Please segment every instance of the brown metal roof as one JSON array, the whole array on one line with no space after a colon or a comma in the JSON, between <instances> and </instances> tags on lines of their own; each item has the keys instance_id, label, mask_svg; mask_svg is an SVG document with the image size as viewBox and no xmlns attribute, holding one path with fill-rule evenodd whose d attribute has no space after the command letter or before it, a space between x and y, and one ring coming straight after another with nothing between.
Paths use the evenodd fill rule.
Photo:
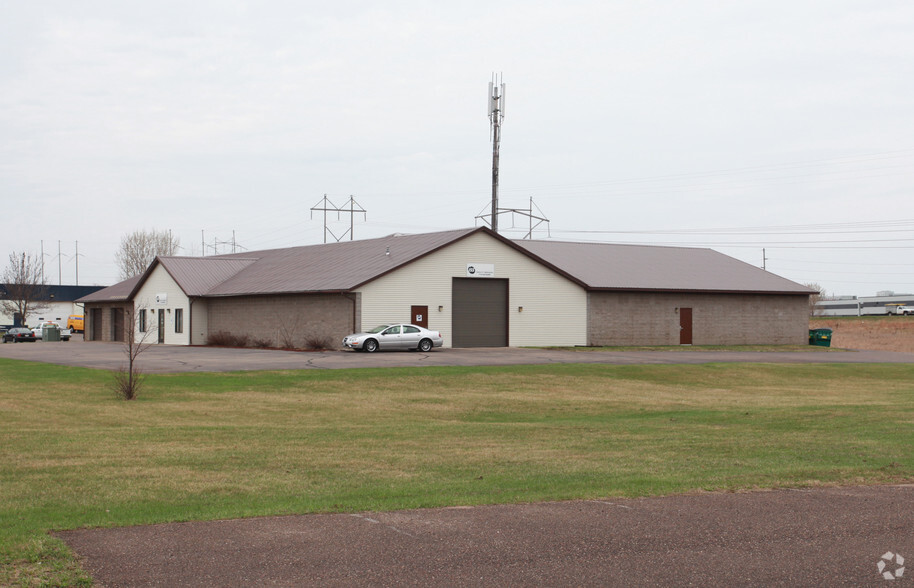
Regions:
<instances>
[{"instance_id":1,"label":"brown metal roof","mask_svg":"<svg viewBox=\"0 0 914 588\"><path fill-rule=\"evenodd\" d=\"M811 289L710 249L696 248L649 246L522 240L514 243L584 284L590 289L614 289L625 290L774 293L811 294Z\"/></svg>"},{"instance_id":2,"label":"brown metal roof","mask_svg":"<svg viewBox=\"0 0 914 588\"><path fill-rule=\"evenodd\" d=\"M76 300L77 303L94 302L106 302L123 301L127 300L137 283L139 282L142 275L138 275L103 289L99 290Z\"/></svg>"},{"instance_id":3,"label":"brown metal roof","mask_svg":"<svg viewBox=\"0 0 914 588\"><path fill-rule=\"evenodd\" d=\"M203 296L212 289L227 281L247 267L257 262L258 258L246 257L242 258L238 257L229 258L213 257L194 258L190 257L161 257L157 259L163 267L188 296Z\"/></svg>"},{"instance_id":4,"label":"brown metal roof","mask_svg":"<svg viewBox=\"0 0 914 588\"><path fill-rule=\"evenodd\" d=\"M463 229L459 230L413 235L392 235L381 238L244 253L244 258L256 258L256 263L252 263L232 277L208 291L207 296L226 296L250 294L349 291L481 229ZM235 256L222 256L231 260Z\"/></svg>"},{"instance_id":5,"label":"brown metal roof","mask_svg":"<svg viewBox=\"0 0 914 588\"><path fill-rule=\"evenodd\" d=\"M621 290L811 294L806 287L710 249L582 243L555 241L511 241L484 227L413 235L393 235L375 239L296 247L199 258L181 257L159 257L144 274L82 298L80 302L123 300L136 291L159 262L188 296L228 296L314 292L343 292L352 290L474 233L482 232L527 255L585 288L595 290Z\"/></svg>"}]
</instances>

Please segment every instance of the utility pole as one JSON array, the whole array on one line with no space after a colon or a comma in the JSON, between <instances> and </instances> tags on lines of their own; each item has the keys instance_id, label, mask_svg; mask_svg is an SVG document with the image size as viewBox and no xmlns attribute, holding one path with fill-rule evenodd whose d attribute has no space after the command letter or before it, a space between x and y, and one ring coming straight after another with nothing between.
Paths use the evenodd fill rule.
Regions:
<instances>
[{"instance_id":1,"label":"utility pole","mask_svg":"<svg viewBox=\"0 0 914 588\"><path fill-rule=\"evenodd\" d=\"M492 131L493 150L492 179L491 229L498 233L498 198L500 129L504 116L505 85L500 75L493 74L492 80L488 84L488 114Z\"/></svg>"}]
</instances>

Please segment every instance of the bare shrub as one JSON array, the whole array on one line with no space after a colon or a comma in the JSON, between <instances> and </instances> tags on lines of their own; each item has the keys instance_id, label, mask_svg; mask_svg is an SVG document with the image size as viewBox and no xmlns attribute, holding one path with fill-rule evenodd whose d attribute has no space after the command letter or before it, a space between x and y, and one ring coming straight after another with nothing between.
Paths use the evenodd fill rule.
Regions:
<instances>
[{"instance_id":1,"label":"bare shrub","mask_svg":"<svg viewBox=\"0 0 914 588\"><path fill-rule=\"evenodd\" d=\"M282 347L288 349L296 349L296 344L301 326L299 321L284 321L279 327L279 340Z\"/></svg>"},{"instance_id":2,"label":"bare shrub","mask_svg":"<svg viewBox=\"0 0 914 588\"><path fill-rule=\"evenodd\" d=\"M262 338L255 338L251 340L250 345L251 347L263 349L264 348L268 348L272 347L272 342L270 339Z\"/></svg>"},{"instance_id":3,"label":"bare shrub","mask_svg":"<svg viewBox=\"0 0 914 588\"><path fill-rule=\"evenodd\" d=\"M113 373L113 383L112 387L117 397L123 400L135 400L143 386L145 380L146 374L135 368L131 371L127 368L123 366Z\"/></svg>"},{"instance_id":4,"label":"bare shrub","mask_svg":"<svg viewBox=\"0 0 914 588\"><path fill-rule=\"evenodd\" d=\"M314 335L313 336L307 337L305 341L305 348L311 350L328 350L333 348L333 344L329 337Z\"/></svg>"},{"instance_id":5,"label":"bare shrub","mask_svg":"<svg viewBox=\"0 0 914 588\"><path fill-rule=\"evenodd\" d=\"M206 344L210 346L231 347L244 347L248 346L250 340L250 336L246 334L236 334L225 331L218 331L207 335Z\"/></svg>"}]
</instances>

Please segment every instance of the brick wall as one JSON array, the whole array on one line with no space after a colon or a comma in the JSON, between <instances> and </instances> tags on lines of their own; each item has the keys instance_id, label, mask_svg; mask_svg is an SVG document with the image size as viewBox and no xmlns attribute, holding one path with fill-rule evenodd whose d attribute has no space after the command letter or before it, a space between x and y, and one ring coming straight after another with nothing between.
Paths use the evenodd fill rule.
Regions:
<instances>
[{"instance_id":1,"label":"brick wall","mask_svg":"<svg viewBox=\"0 0 914 588\"><path fill-rule=\"evenodd\" d=\"M86 303L85 307L84 324L84 337L86 341L113 341L117 340L122 341L125 339L125 330L129 322L129 318L127 314L133 307L132 303L124 302L117 303ZM112 338L112 309L119 308L123 310L124 320L117 338ZM93 309L98 309L101 316L101 328L96 332L95 325L92 324Z\"/></svg>"},{"instance_id":2,"label":"brick wall","mask_svg":"<svg viewBox=\"0 0 914 588\"><path fill-rule=\"evenodd\" d=\"M642 293L636 292L590 292L588 298L588 344L593 345L678 345L680 341L680 308L692 308L693 345L773 344L805 344L808 340L808 296L786 295Z\"/></svg>"},{"instance_id":3,"label":"brick wall","mask_svg":"<svg viewBox=\"0 0 914 588\"><path fill-rule=\"evenodd\" d=\"M275 347L284 347L290 342L297 348L307 347L307 340L314 338L325 338L334 347L338 346L344 336L354 331L355 300L353 295L329 294L303 294L295 295L252 296L207 299L207 326L210 334L222 331L238 334L246 334L255 339L267 339Z\"/></svg>"}]
</instances>

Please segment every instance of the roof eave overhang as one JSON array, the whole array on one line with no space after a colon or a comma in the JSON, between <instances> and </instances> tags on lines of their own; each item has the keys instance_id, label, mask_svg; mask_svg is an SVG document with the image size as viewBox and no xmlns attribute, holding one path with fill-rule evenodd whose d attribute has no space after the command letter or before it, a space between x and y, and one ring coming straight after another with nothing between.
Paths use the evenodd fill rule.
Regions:
<instances>
[{"instance_id":1,"label":"roof eave overhang","mask_svg":"<svg viewBox=\"0 0 914 588\"><path fill-rule=\"evenodd\" d=\"M765 290L709 289L680 289L658 288L632 287L590 287L587 291L598 292L628 292L651 293L702 294L730 294L737 295L741 294L762 295L783 295L806 296L813 294L812 292Z\"/></svg>"},{"instance_id":2,"label":"roof eave overhang","mask_svg":"<svg viewBox=\"0 0 914 588\"><path fill-rule=\"evenodd\" d=\"M211 293L195 296L195 298L212 299L238 297L263 296L300 295L327 294L343 294L352 293L352 289L322 289L322 290L276 291L244 292L239 292L212 294Z\"/></svg>"}]
</instances>

